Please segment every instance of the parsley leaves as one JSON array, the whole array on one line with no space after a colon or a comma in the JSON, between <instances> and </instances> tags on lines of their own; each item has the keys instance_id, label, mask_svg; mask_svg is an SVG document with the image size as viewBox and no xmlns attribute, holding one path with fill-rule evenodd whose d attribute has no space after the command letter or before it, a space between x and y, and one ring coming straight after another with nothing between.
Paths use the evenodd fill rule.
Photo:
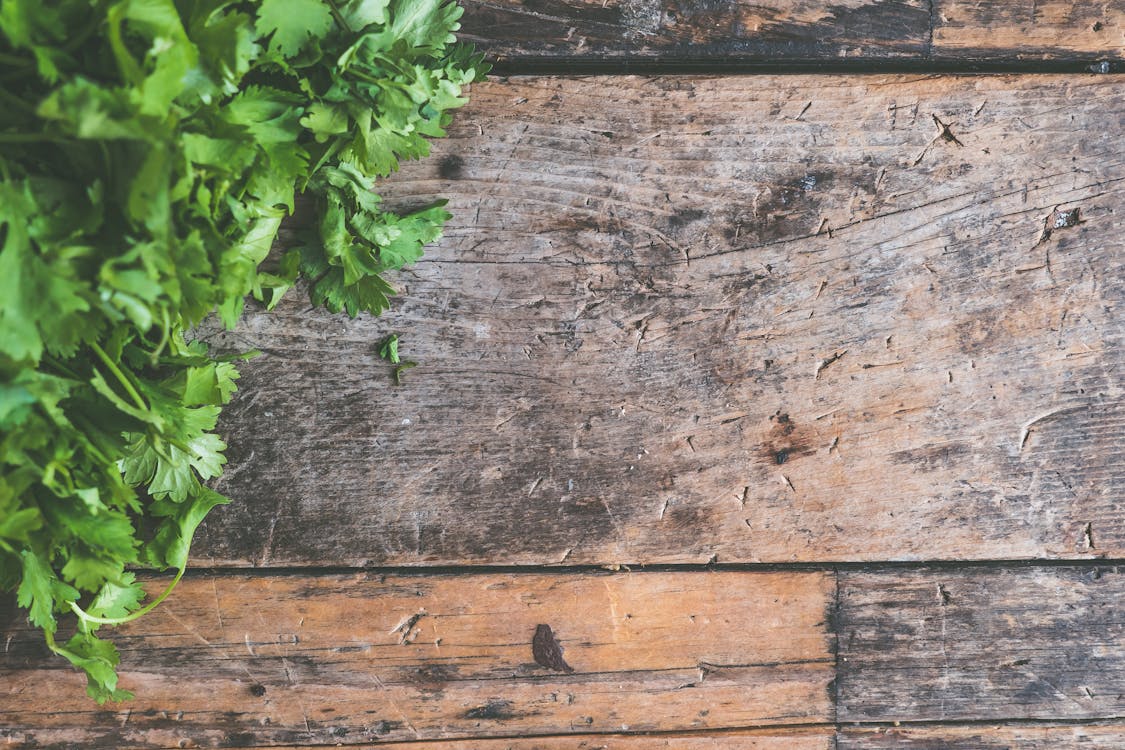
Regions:
<instances>
[{"instance_id":1,"label":"parsley leaves","mask_svg":"<svg viewBox=\"0 0 1125 750\"><path fill-rule=\"evenodd\" d=\"M118 650L96 631L137 618L163 600L183 574L193 533L209 511L228 500L204 485L223 471L225 444L214 432L220 409L235 393L238 371L232 358L217 358L185 333L214 311L229 328L236 324L249 295L271 307L304 275L313 301L337 312L379 314L394 291L382 274L416 260L449 218L440 203L404 216L384 209L371 188L404 160L428 155L427 139L442 136L452 110L464 104L463 88L487 72L479 55L453 41L462 9L443 0L0 0L0 589L12 589L51 649L87 674L89 695L100 702L130 697L117 683ZM268 269L261 268L299 192L310 196L316 213L293 248ZM129 567L175 568L173 582L149 603ZM61 616L77 617L74 636L56 641Z\"/></svg>"}]
</instances>

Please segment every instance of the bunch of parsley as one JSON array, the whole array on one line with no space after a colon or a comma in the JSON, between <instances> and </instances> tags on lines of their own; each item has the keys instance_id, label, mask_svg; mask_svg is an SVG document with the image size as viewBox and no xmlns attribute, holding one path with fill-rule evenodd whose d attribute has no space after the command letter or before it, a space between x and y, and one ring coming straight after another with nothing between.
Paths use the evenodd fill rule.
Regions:
<instances>
[{"instance_id":1,"label":"bunch of parsley","mask_svg":"<svg viewBox=\"0 0 1125 750\"><path fill-rule=\"evenodd\" d=\"M439 204L405 216L382 210L372 183L396 169L400 159L427 155L427 137L440 137L467 84L485 74L479 55L453 41L461 8L444 0L1 0L0 5L0 590L12 590L53 651L87 673L89 694L100 702L130 697L117 684L118 651L95 631L134 619L158 604L182 576L194 531L207 512L228 500L203 484L222 472L224 443L213 432L221 408L235 392L236 367L184 334L214 311L229 328L237 323L248 295L272 307L300 275L306 277L312 300L335 312L382 312L393 290L380 275L417 259L448 217ZM260 269L298 192L311 195L316 214L296 245L268 272ZM129 569L137 565L178 571L169 588L148 603ZM60 614L72 618L72 637L59 636Z\"/></svg>"}]
</instances>

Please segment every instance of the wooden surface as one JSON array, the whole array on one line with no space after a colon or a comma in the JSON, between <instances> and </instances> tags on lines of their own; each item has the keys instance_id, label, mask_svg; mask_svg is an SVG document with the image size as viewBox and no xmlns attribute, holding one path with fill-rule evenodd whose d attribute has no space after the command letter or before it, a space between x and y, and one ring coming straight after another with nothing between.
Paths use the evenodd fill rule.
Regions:
<instances>
[{"instance_id":1,"label":"wooden surface","mask_svg":"<svg viewBox=\"0 0 1125 750\"><path fill-rule=\"evenodd\" d=\"M969 0L850 0L846 2L809 2L802 0L768 0L764 2L688 2L684 0L473 0L465 3L464 35L503 63L514 66L554 61L563 66L589 60L604 65L629 61L681 64L687 62L783 64L801 62L816 63L826 68L857 63L1024 62L1032 60L1121 61L1125 56L1125 4L1119 0L1108 2L1048 0L1006 0L1002 2L977 2Z\"/></svg>"},{"instance_id":2,"label":"wooden surface","mask_svg":"<svg viewBox=\"0 0 1125 750\"><path fill-rule=\"evenodd\" d=\"M238 333L199 332L225 350L259 348L221 425L231 462L219 488L234 498L201 528L190 575L158 610L116 632L132 703L98 707L84 698L82 678L48 653L10 597L0 596L0 747L30 749L397 747L406 750L1119 750L1125 746L1125 475L1122 332L1125 158L1125 3L1111 2L912 0L701 2L662 0L492 0L468 3L463 28L507 74L554 72L562 76L496 78L479 86L430 160L407 167L380 189L392 206L416 206L445 195L454 215L445 239L396 281L403 292L387 318L350 320L309 310L298 289L272 314L251 310ZM376 347L392 331L415 367L397 388ZM634 71L704 71L713 75L628 77ZM984 68L1019 74L985 77L938 75Z\"/></svg>"},{"instance_id":3,"label":"wooden surface","mask_svg":"<svg viewBox=\"0 0 1125 750\"><path fill-rule=\"evenodd\" d=\"M250 743L259 744L358 742L506 735L643 732L830 722L835 661L828 625L835 599L835 577L822 573L710 573L704 571L666 574L381 576L375 575L193 578L181 584L175 597L142 622L121 629L117 640L126 666L121 685L138 693L127 721L84 700L78 680L62 680L53 697L74 709L47 716L36 711L44 699L35 688L51 679L58 670L43 668L40 640L16 627L4 655L9 696L0 710L0 725L22 741L44 744L174 746L183 739L195 745ZM549 625L570 671L544 666L532 641L538 625Z\"/></svg>"},{"instance_id":4,"label":"wooden surface","mask_svg":"<svg viewBox=\"0 0 1125 750\"><path fill-rule=\"evenodd\" d=\"M1081 745L1083 727L1018 727L1010 722L1064 720L1097 723L1093 737L1125 737L1120 717L1125 676L1120 653L1125 634L1119 607L1125 588L1125 569L1114 566L883 569L831 572L685 572L279 575L232 574L195 576L146 621L121 628L117 638L125 665L121 683L139 696L119 711L83 703L80 681L44 659L42 644L16 617L7 626L3 659L8 696L0 711L0 737L31 747L163 747L356 744L522 736L551 738L544 748L577 748L600 737L629 749L629 733L663 733L664 747L827 747L835 724L846 747L1040 747ZM546 666L533 636L548 625L564 661ZM862 723L934 723L904 730L860 731ZM50 683L52 699L71 709L44 713L40 685Z\"/></svg>"},{"instance_id":5,"label":"wooden surface","mask_svg":"<svg viewBox=\"0 0 1125 750\"><path fill-rule=\"evenodd\" d=\"M705 735L691 734L673 737L657 735L580 735L572 737L528 738L442 742L441 747L447 750L832 750L834 738L829 730L759 730L713 733ZM394 745L395 750L432 750L434 743L403 743Z\"/></svg>"},{"instance_id":6,"label":"wooden surface","mask_svg":"<svg viewBox=\"0 0 1125 750\"><path fill-rule=\"evenodd\" d=\"M218 486L240 502L214 512L196 549L200 565L608 564L1125 557L1121 318L1125 172L1120 136L1125 93L1122 77L799 77L533 78L483 84L433 158L404 170L385 192L406 205L448 195L454 217L444 241L402 279L402 298L390 316L350 321L315 311L296 294L272 314L250 313L237 333L207 336L220 346L265 351L244 367L243 391L223 420L233 467ZM403 355L420 363L397 388L375 350L390 331L401 332Z\"/></svg>"},{"instance_id":7,"label":"wooden surface","mask_svg":"<svg viewBox=\"0 0 1125 750\"><path fill-rule=\"evenodd\" d=\"M837 713L839 721L909 721L1066 719L1101 720L1119 719L1125 706L1125 619L1120 606L1125 599L1125 568L1061 568L1057 569L903 571L841 574L837 630L840 656Z\"/></svg>"},{"instance_id":8,"label":"wooden surface","mask_svg":"<svg viewBox=\"0 0 1125 750\"><path fill-rule=\"evenodd\" d=\"M871 729L844 729L838 736L835 747L841 750L1114 750L1125 746L1125 727L1116 725L1057 726L1017 726L987 725L967 727L894 727Z\"/></svg>"}]
</instances>

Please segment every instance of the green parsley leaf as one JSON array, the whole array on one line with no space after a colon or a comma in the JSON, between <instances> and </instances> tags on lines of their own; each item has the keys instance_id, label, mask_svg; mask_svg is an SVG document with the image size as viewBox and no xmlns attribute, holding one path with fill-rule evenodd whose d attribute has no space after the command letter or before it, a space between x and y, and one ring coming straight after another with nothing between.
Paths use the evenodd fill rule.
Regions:
<instances>
[{"instance_id":1,"label":"green parsley leaf","mask_svg":"<svg viewBox=\"0 0 1125 750\"><path fill-rule=\"evenodd\" d=\"M453 41L461 9L445 0L118 0L112 2L0 0L0 232L0 589L12 590L51 650L87 674L87 693L99 702L131 697L117 685L118 650L95 631L142 616L171 593L188 563L191 540L206 514L229 500L206 485L224 470L226 445L215 431L220 410L236 393L238 356L215 357L190 331L209 315L235 328L250 296L272 308L304 275L312 300L334 312L379 314L395 294L387 275L418 258L449 217L439 204L404 215L386 209L374 191L377 178L392 173L403 159L421 158L465 100L463 88L487 72L480 56ZM148 604L132 570L139 566L177 570L169 586ZM273 261L270 252L303 193L312 215L293 228L293 247ZM63 619L76 620L75 635L61 645L54 639ZM400 360L394 344L395 380L413 363Z\"/></svg>"},{"instance_id":2,"label":"green parsley leaf","mask_svg":"<svg viewBox=\"0 0 1125 750\"><path fill-rule=\"evenodd\" d=\"M320 38L332 28L333 21L329 6L320 0L263 0L258 11L257 30L262 37L270 37L269 48L271 52L280 54L286 57L293 57L306 45L311 38Z\"/></svg>"}]
</instances>

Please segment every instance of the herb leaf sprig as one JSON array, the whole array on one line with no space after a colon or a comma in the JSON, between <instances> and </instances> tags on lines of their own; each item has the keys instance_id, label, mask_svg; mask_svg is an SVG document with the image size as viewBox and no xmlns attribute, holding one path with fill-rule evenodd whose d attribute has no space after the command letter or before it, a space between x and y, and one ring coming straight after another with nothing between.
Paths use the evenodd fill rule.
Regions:
<instances>
[{"instance_id":1,"label":"herb leaf sprig","mask_svg":"<svg viewBox=\"0 0 1125 750\"><path fill-rule=\"evenodd\" d=\"M393 291L382 274L416 260L449 217L439 204L403 216L384 209L371 187L405 160L428 155L428 139L443 136L452 110L464 104L463 88L486 73L481 57L453 39L462 9L444 0L0 0L0 590L17 589L17 600L54 650L88 675L88 694L99 702L131 697L117 682L117 648L96 631L140 617L166 597L185 570L192 536L207 512L228 500L204 484L222 473L225 444L214 432L220 410L236 390L236 358L212 356L206 344L184 335L210 313L235 327L249 295L272 308L303 274L314 302L334 311L381 313ZM300 193L311 196L315 214L295 244L268 272L261 267ZM177 570L169 587L147 604L131 567ZM61 639L59 619L71 617L73 636Z\"/></svg>"}]
</instances>

